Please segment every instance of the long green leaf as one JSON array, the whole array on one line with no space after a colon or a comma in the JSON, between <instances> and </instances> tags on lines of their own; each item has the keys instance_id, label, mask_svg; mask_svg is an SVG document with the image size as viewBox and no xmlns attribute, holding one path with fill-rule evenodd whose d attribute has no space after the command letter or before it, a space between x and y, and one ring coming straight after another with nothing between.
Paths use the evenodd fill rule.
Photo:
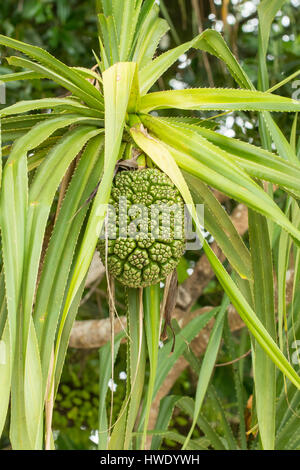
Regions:
<instances>
[{"instance_id":1,"label":"long green leaf","mask_svg":"<svg viewBox=\"0 0 300 470\"><path fill-rule=\"evenodd\" d=\"M25 80L30 80L44 78L41 74L30 71L26 71L24 72L12 73L8 74L0 75L0 81L4 83L12 81Z\"/></svg>"},{"instance_id":2,"label":"long green leaf","mask_svg":"<svg viewBox=\"0 0 300 470\"><path fill-rule=\"evenodd\" d=\"M274 294L273 289L273 269L271 251L271 247L267 222L265 218L258 214L249 211L249 233L252 259L254 278L254 305L256 314L274 340L276 340L275 327ZM266 354L259 344L256 343L254 361L254 377L256 396L256 409L260 433L263 449L268 450L273 450L275 442L275 413L276 391L276 370L274 364Z\"/></svg>"},{"instance_id":3,"label":"long green leaf","mask_svg":"<svg viewBox=\"0 0 300 470\"><path fill-rule=\"evenodd\" d=\"M232 75L240 86L246 88L253 88L251 82L231 52L220 33L214 30L210 30L208 29L190 41L162 54L151 62L140 71L139 76L139 80L141 84L141 94L145 95L150 88L165 71L175 63L177 59L191 48L201 49L214 55L225 62Z\"/></svg>"},{"instance_id":4,"label":"long green leaf","mask_svg":"<svg viewBox=\"0 0 300 470\"><path fill-rule=\"evenodd\" d=\"M268 47L271 25L274 19L277 12L279 11L286 1L287 0L262 0L258 6L259 28L259 47L260 51L259 56L260 64L267 62L265 60L266 56ZM265 69L265 65L261 70L264 71Z\"/></svg>"},{"instance_id":5,"label":"long green leaf","mask_svg":"<svg viewBox=\"0 0 300 470\"><path fill-rule=\"evenodd\" d=\"M154 110L159 109L173 108L189 110L222 110L275 111L282 111L295 112L300 110L300 105L299 101L283 97L269 93L251 90L237 89L205 88L203 89L195 89L173 90L149 93L141 98L139 112L147 113Z\"/></svg>"},{"instance_id":6,"label":"long green leaf","mask_svg":"<svg viewBox=\"0 0 300 470\"><path fill-rule=\"evenodd\" d=\"M5 424L9 403L10 394L11 386L11 378L12 358L10 344L9 324L7 320L5 326L3 333L1 337L0 346L0 404L0 436L2 433L2 431Z\"/></svg>"},{"instance_id":7,"label":"long green leaf","mask_svg":"<svg viewBox=\"0 0 300 470\"><path fill-rule=\"evenodd\" d=\"M17 265L15 271L16 287L18 287L18 279L20 275L24 286L23 301L15 317L13 310L8 318L12 318L14 323L18 322L19 328L15 364L13 378L11 438L14 448L25 449L41 448L41 434L42 430L41 423L44 397L42 375L35 332L31 318L31 312L44 230L51 204L59 182L72 160L87 140L100 131L87 127L83 127L74 130L52 153L46 163L45 168L41 168L38 172L29 194L29 208L23 220L23 236L29 232L28 242L25 237L21 246L24 258L22 264L22 252L18 253L19 263L27 270L20 273ZM22 147L24 153L20 153L21 158L26 158L26 148L37 144L56 128L66 124L65 120L61 118L43 122L27 135L27 146ZM34 407L31 402L34 391L35 395ZM34 229L34 222L38 226L39 230ZM26 430L20 423L26 423ZM11 159L16 158L12 152ZM14 216L16 216L16 206L14 209ZM16 296L15 302L21 298ZM31 246L32 238L35 240ZM50 184L45 184L45 179ZM16 162L20 161L19 156Z\"/></svg>"},{"instance_id":8,"label":"long green leaf","mask_svg":"<svg viewBox=\"0 0 300 470\"><path fill-rule=\"evenodd\" d=\"M100 348L99 353L99 415L98 419L99 425L98 432L99 430L99 435L98 450L105 450L107 449L109 433L108 435L108 423L106 411L106 398L108 390L108 384L112 373L111 354L111 342L107 342L104 346ZM121 340L124 336L124 332L120 332L115 338L114 345L114 359L116 359L118 352Z\"/></svg>"},{"instance_id":9,"label":"long green leaf","mask_svg":"<svg viewBox=\"0 0 300 470\"><path fill-rule=\"evenodd\" d=\"M173 353L171 353L172 347L172 342L170 339L159 352L158 359L159 367L158 369L155 384L154 395L155 397L167 375L180 356L182 355L187 348L187 346L217 313L218 308L215 308L197 317L192 320L182 329L176 335L175 347Z\"/></svg>"},{"instance_id":10,"label":"long green leaf","mask_svg":"<svg viewBox=\"0 0 300 470\"><path fill-rule=\"evenodd\" d=\"M157 450L159 449L164 436L167 431L174 409L177 403L181 398L180 396L172 395L168 395L162 398L160 403L159 410L155 426L154 433L156 429L157 430L162 430L165 432L160 435L154 435L152 439L151 450Z\"/></svg>"},{"instance_id":11,"label":"long green leaf","mask_svg":"<svg viewBox=\"0 0 300 470\"><path fill-rule=\"evenodd\" d=\"M143 436L142 440L141 449L143 449L146 442L147 428L150 414L151 406L155 383L155 379L158 365L158 357L160 333L160 287L158 283L157 285L146 288L144 295L144 309L145 329L150 367L149 383L148 383L146 407Z\"/></svg>"},{"instance_id":12,"label":"long green leaf","mask_svg":"<svg viewBox=\"0 0 300 470\"><path fill-rule=\"evenodd\" d=\"M227 152L228 156L235 159L238 164L247 171L248 174L280 185L296 192L300 189L299 181L300 173L300 166L298 161L287 162L282 158L277 155L259 147L236 139L227 137L202 126L192 126L180 123L173 122L173 125L189 128L192 127L194 131Z\"/></svg>"},{"instance_id":13,"label":"long green leaf","mask_svg":"<svg viewBox=\"0 0 300 470\"><path fill-rule=\"evenodd\" d=\"M25 364L24 375L24 391L25 411L28 433L33 444L33 448L40 450L42 447L42 443L44 396L43 391L42 374L39 350L34 325L31 318L30 322ZM20 429L21 432L22 430L21 424L19 422Z\"/></svg>"},{"instance_id":14,"label":"long green leaf","mask_svg":"<svg viewBox=\"0 0 300 470\"><path fill-rule=\"evenodd\" d=\"M5 281L3 269L0 275L0 337L2 336L5 326L7 318L7 309L6 300Z\"/></svg>"}]
</instances>

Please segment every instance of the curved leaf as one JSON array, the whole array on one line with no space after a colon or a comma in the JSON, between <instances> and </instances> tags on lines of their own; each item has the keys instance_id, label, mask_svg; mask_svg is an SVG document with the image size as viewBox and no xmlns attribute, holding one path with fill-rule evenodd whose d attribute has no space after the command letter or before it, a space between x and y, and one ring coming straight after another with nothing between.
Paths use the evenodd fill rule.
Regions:
<instances>
[{"instance_id":1,"label":"curved leaf","mask_svg":"<svg viewBox=\"0 0 300 470\"><path fill-rule=\"evenodd\" d=\"M240 66L228 47L221 34L214 30L208 30L203 31L203 32L192 40L166 52L157 57L139 72L139 79L141 86L141 94L145 95L151 87L166 70L183 54L192 48L203 50L217 57L225 62L232 75L240 86L246 88L254 88L251 82L243 70Z\"/></svg>"},{"instance_id":2,"label":"curved leaf","mask_svg":"<svg viewBox=\"0 0 300 470\"><path fill-rule=\"evenodd\" d=\"M149 93L141 98L139 111L145 113L158 109L175 108L189 110L232 110L265 111L279 111L296 112L300 110L300 101L288 98L269 93L242 89L201 88L197 89L172 90Z\"/></svg>"},{"instance_id":3,"label":"curved leaf","mask_svg":"<svg viewBox=\"0 0 300 470\"><path fill-rule=\"evenodd\" d=\"M52 347L60 313L62 308L64 294L76 244L88 207L85 203L95 188L100 178L103 167L103 136L97 136L90 140L85 149L69 186L58 216L43 263L43 267L37 291L33 315L40 349L44 380L46 381Z\"/></svg>"},{"instance_id":4,"label":"curved leaf","mask_svg":"<svg viewBox=\"0 0 300 470\"><path fill-rule=\"evenodd\" d=\"M193 421L190 430L182 448L182 449L186 449L196 425L206 393L214 368L222 337L225 316L229 303L228 298L224 297L222 304L216 318L214 325L211 332L205 354L202 362L197 385Z\"/></svg>"}]
</instances>

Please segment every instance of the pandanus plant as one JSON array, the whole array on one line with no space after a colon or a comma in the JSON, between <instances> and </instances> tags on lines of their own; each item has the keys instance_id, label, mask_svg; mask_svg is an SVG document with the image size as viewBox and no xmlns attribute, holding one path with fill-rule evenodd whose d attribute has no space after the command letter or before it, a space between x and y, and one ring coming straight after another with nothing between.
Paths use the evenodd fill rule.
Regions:
<instances>
[{"instance_id":1,"label":"pandanus plant","mask_svg":"<svg viewBox=\"0 0 300 470\"><path fill-rule=\"evenodd\" d=\"M1 431L10 408L10 440L14 449L42 449L45 435L47 449L54 446L51 430L51 415L72 327L84 288L85 280L105 219L116 170L138 153L146 165L161 171L172 183L189 209L198 237L222 287L251 333L258 423L263 448L274 448L276 380L279 370L296 388L300 388L300 378L283 352L285 315L279 311L277 328L275 320L271 249L273 233L286 233L286 239L298 250L300 239L298 224L300 187L300 165L294 148L281 133L269 112L296 112L300 110L300 102L266 91L257 91L217 31L206 30L192 40L157 56L156 50L161 38L168 30L168 23L159 16L159 8L154 0L102 0L97 3L100 55L93 54L97 65L89 69L67 66L43 49L0 35L0 45L24 54L7 58L10 66L21 67L23 71L1 76L3 82L14 80L49 79L67 90L66 96L18 102L1 110L2 151L1 202L1 240L3 263L0 280L0 332L6 360L0 365L0 427ZM165 373L163 361L158 364L160 329L160 283L143 287L128 287L128 384L125 401L116 423L108 422L105 406L105 393L100 399L99 432L99 448L122 449L145 446L151 404ZM169 67L191 48L205 51L224 61L238 86L234 89L206 88L150 92L153 86ZM260 112L260 127L264 148L221 135L205 117L205 111L242 111ZM249 207L250 248L248 248L210 189L214 188ZM266 72L263 66L271 22L279 2L268 2L270 10L263 1L260 8L260 20L265 20L260 32L259 59L259 89L266 90ZM210 358L205 361L200 372L191 430L182 447L188 448L213 368L214 346L213 341L210 345ZM203 236L203 229L195 208L196 203L205 203L205 228L212 234L228 260L231 270L225 268ZM103 349L100 362L101 383L104 389L112 372L109 357L115 358L122 334L116 336L111 353L108 346ZM213 340L219 345L227 302L197 321L197 331L217 312L217 317ZM272 193L273 184L287 193L290 208L284 213L274 201ZM150 367L148 387L140 410L147 356ZM198 117L181 117L180 110L194 110ZM159 110L178 109L177 117L169 117ZM133 431L139 411L139 422L133 445ZM267 148L271 140L275 142L277 154ZM167 289L172 281L169 275L165 284ZM261 182L271 182L266 191Z\"/></svg>"}]
</instances>

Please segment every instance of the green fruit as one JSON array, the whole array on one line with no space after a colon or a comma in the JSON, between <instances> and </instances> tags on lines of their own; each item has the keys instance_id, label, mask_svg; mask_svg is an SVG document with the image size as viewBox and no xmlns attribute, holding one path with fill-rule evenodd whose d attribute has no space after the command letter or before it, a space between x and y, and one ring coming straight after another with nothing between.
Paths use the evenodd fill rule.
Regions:
<instances>
[{"instance_id":1,"label":"green fruit","mask_svg":"<svg viewBox=\"0 0 300 470\"><path fill-rule=\"evenodd\" d=\"M157 169L144 169L133 171L122 171L117 174L113 183L106 227L102 234L97 247L104 265L106 248L105 236L107 240L107 265L109 273L124 285L135 288L148 286L154 284L167 277L177 265L185 249L184 226L184 202L178 190L168 176Z\"/></svg>"}]
</instances>

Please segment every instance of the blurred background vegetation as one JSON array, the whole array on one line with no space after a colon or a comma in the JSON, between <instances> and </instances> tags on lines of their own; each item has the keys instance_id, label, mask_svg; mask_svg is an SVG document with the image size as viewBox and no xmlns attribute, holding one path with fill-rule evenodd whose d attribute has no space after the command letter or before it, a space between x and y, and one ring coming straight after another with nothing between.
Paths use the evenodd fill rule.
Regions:
<instances>
[{"instance_id":1,"label":"blurred background vegetation","mask_svg":"<svg viewBox=\"0 0 300 470\"><path fill-rule=\"evenodd\" d=\"M54 55L71 66L92 67L95 63L92 50L99 54L96 19L93 2L89 0L4 0L0 6L0 33L45 48ZM230 0L166 0L160 2L163 15L170 21L171 31L162 39L158 53L190 39L203 29L213 28L223 33L227 42L255 84L257 79L257 5L260 1ZM95 431L98 425L98 402L99 354L97 350L81 350L69 349L55 408L53 425L57 449L89 449L96 448L97 437ZM268 60L270 87L298 69L300 65L300 0L290 0L278 14L272 28ZM168 71L158 85L162 89L205 86L234 87L234 83L224 67L216 58L193 51L182 56L176 65ZM220 133L259 144L256 118L250 114L236 113L218 117ZM62 95L63 91L50 81L34 81L7 83L7 105L20 100ZM238 406L235 395L232 366L216 367L213 383L234 431ZM107 317L106 287L104 279L98 286L94 286L92 293L87 292L79 311L78 319L95 319ZM115 389L114 410L116 414L119 410L125 393L125 350L122 345L115 371L115 382L108 385ZM219 305L223 291L214 279L206 288L194 307ZM179 395L194 396L196 380L191 369L186 369L171 391ZM246 357L238 363L245 393L245 413L247 418L246 401L251 398L252 384L250 358ZM178 267L179 281L183 282L191 271L201 252L189 252ZM216 427L220 426L220 418L213 395L208 395L204 408L204 413L208 421ZM235 357L241 356L249 347L248 332L242 331L234 335ZM175 410L171 423L171 429L176 429L185 434L189 424L188 417L181 411ZM286 113L279 117L280 127L287 136L290 132L292 117ZM300 81L295 80L281 88L280 93L287 96L300 89ZM10 51L1 49L0 74L12 72L5 60L5 55L11 55ZM218 358L219 363L230 361L233 353L228 351L225 340ZM119 313L123 314L125 310L123 290L118 288L117 304ZM163 448L176 448L177 444L170 440L164 440ZM0 447L8 445L4 434ZM225 208L231 213L232 205L228 202ZM277 195L279 204L281 195L279 191Z\"/></svg>"}]
</instances>

